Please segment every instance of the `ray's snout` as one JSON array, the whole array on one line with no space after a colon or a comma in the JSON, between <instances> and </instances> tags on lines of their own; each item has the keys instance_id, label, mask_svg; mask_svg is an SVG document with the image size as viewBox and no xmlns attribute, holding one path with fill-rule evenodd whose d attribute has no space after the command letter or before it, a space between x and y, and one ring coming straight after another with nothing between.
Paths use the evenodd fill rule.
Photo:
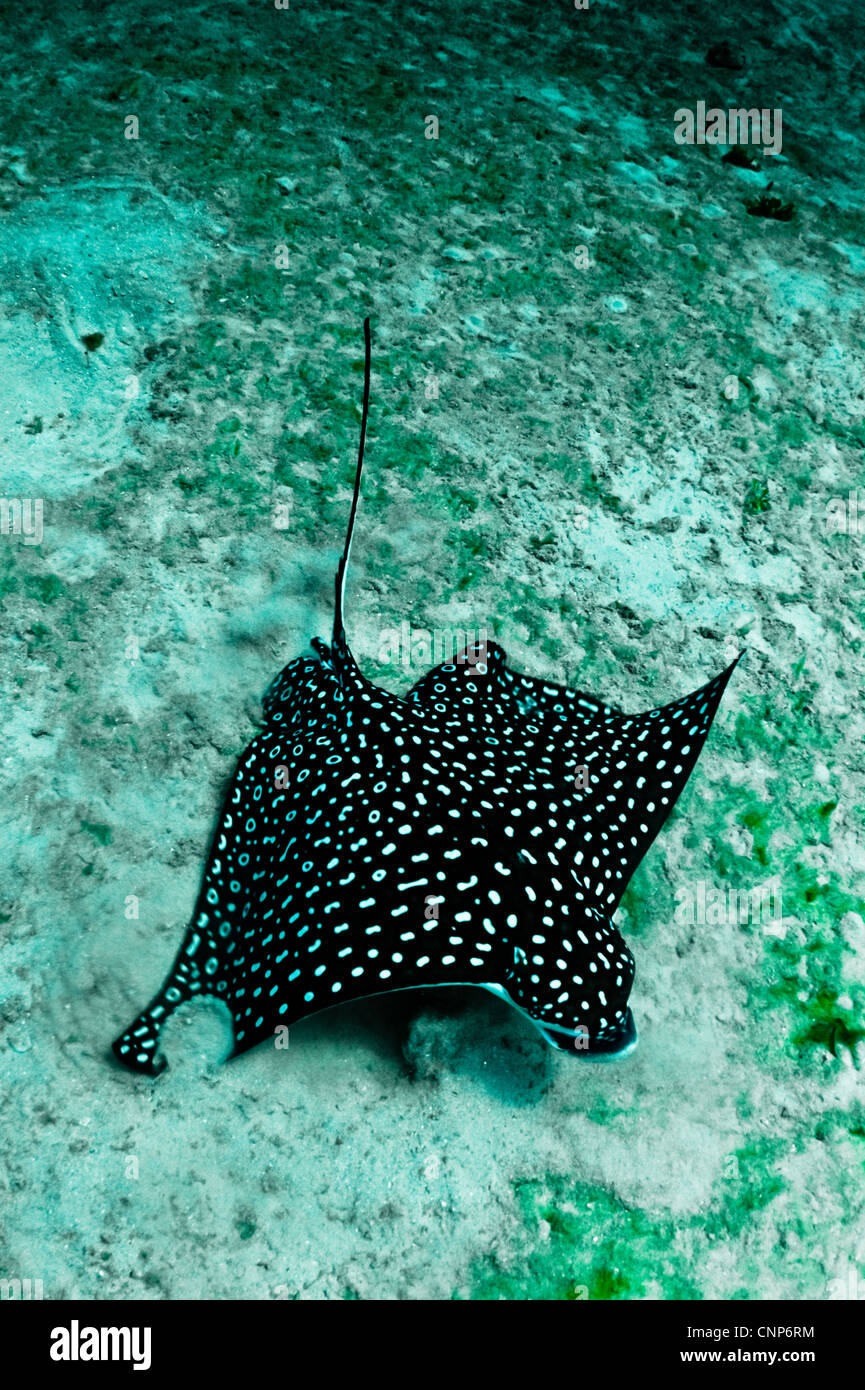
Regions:
<instances>
[{"instance_id":1,"label":"ray's snout","mask_svg":"<svg viewBox=\"0 0 865 1390\"><path fill-rule=\"evenodd\" d=\"M632 1012L629 1007L623 1022L619 1025L602 1029L592 1037L586 1028L569 1031L543 1026L539 1029L548 1043L557 1050L590 1062L609 1062L619 1060L631 1053L637 1045L638 1035Z\"/></svg>"}]
</instances>

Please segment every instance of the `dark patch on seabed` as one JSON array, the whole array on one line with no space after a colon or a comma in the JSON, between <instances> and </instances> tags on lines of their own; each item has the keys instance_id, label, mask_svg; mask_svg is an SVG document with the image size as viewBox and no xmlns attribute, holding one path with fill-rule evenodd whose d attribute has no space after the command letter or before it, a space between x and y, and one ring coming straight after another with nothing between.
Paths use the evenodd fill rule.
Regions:
<instances>
[{"instance_id":1,"label":"dark patch on seabed","mask_svg":"<svg viewBox=\"0 0 865 1390\"><path fill-rule=\"evenodd\" d=\"M46 1298L841 1299L861 1297L865 955L863 908L863 477L862 10L853 4L725 8L547 4L144 7L123 1L74 9L38 4L6 16L0 125L0 587L3 601L4 879L0 890L1 1290L39 1279ZM400 696L464 636L501 642L513 669L637 713L689 694L746 649L691 780L616 911L616 926L637 957L638 1050L604 1068L552 1053L524 1018L481 990L424 990L330 1009L223 1067L230 1031L219 1005L190 1004L164 1030L170 1069L154 1083L111 1064L106 1045L158 985L192 911L221 798L275 673L332 625L333 578L351 505L367 314L374 324L373 400L346 607L348 637L364 677Z\"/></svg>"}]
</instances>

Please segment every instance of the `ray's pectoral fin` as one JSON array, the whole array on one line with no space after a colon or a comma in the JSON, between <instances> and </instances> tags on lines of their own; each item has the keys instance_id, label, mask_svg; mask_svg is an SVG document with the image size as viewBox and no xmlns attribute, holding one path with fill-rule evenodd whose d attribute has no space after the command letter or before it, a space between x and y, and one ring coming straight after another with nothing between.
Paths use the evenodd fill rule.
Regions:
<instances>
[{"instance_id":1,"label":"ray's pectoral fin","mask_svg":"<svg viewBox=\"0 0 865 1390\"><path fill-rule=\"evenodd\" d=\"M165 1024L179 1006L202 994L201 982L188 970L188 951L186 941L173 969L161 989L139 1016L112 1044L112 1050L117 1060L129 1069L151 1076L159 1076L169 1064L159 1052L160 1037Z\"/></svg>"}]
</instances>

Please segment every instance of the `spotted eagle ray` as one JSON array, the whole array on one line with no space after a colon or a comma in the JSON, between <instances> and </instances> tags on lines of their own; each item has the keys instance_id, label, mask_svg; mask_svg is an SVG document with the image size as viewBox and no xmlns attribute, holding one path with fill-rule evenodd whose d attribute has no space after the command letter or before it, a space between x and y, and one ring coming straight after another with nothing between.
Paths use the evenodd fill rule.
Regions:
<instances>
[{"instance_id":1,"label":"spotted eagle ray","mask_svg":"<svg viewBox=\"0 0 865 1390\"><path fill-rule=\"evenodd\" d=\"M201 994L223 999L232 1013L235 1056L293 1023L339 1003L420 986L477 985L510 1002L559 1050L594 1061L625 1055L637 1042L628 1000L634 976L634 958L611 920L626 886L688 781L735 663L694 693L641 715L627 715L583 693L511 671L498 644L480 641L424 676L403 699L375 686L361 675L349 648L343 622L345 583L361 484L370 390L370 332L367 318L361 432L349 524L337 571L332 646L313 638L316 657L298 657L285 667L264 696L265 727L240 759L223 809L191 923L164 986L113 1047L116 1058L135 1071L156 1075L167 1065L159 1052L160 1030L179 1005Z\"/></svg>"}]
</instances>

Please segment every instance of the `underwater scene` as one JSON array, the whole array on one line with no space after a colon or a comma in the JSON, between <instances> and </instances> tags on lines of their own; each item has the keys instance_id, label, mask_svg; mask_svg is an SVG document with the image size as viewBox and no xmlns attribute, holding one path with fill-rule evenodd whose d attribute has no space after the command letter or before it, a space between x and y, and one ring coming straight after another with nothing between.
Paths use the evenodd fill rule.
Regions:
<instances>
[{"instance_id":1,"label":"underwater scene","mask_svg":"<svg viewBox=\"0 0 865 1390\"><path fill-rule=\"evenodd\" d=\"M265 0L36 4L3 8L5 79L0 105L0 582L3 722L0 951L0 1301L290 1301L847 1302L865 1300L865 247L863 163L865 13L853 0L640 6L617 0L480 0L470 5Z\"/></svg>"}]
</instances>

